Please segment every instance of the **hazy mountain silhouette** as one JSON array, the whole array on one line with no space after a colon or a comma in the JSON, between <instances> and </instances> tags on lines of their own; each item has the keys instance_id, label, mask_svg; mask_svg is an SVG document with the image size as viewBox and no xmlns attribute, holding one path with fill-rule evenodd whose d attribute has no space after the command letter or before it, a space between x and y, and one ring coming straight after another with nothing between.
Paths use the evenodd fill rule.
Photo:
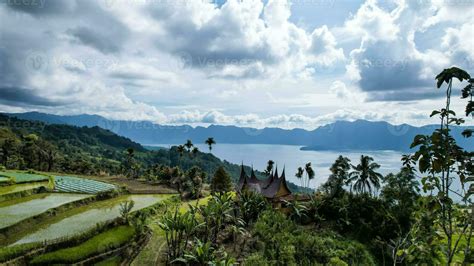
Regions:
<instances>
[{"instance_id":1,"label":"hazy mountain silhouette","mask_svg":"<svg viewBox=\"0 0 474 266\"><path fill-rule=\"evenodd\" d=\"M311 150L390 150L407 151L414 137L419 134L429 134L438 126L432 125L417 127L405 124L396 126L383 121L373 122L364 120L348 121L339 121L323 126L311 131L300 129L294 129L290 130L278 128L271 128L257 129L245 127L212 125L208 127L192 127L187 125L179 126L168 126L155 124L147 121L132 121L110 120L97 115L82 115L64 116L33 112L17 113L8 115L28 120L36 120L53 124L65 124L79 126L99 126L143 144L169 144L182 143L190 138L194 143L203 143L210 136L214 137L218 143L245 144L274 144L297 145L306 146L302 149ZM462 137L461 133L465 127L455 127L452 132L460 145L469 149L474 148L474 143Z\"/></svg>"}]
</instances>

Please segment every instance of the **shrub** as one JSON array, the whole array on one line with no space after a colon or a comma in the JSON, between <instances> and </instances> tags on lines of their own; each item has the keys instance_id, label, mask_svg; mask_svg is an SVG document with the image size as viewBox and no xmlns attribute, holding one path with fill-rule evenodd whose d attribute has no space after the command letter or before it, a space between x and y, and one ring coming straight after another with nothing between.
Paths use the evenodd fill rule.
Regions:
<instances>
[{"instance_id":1,"label":"shrub","mask_svg":"<svg viewBox=\"0 0 474 266\"><path fill-rule=\"evenodd\" d=\"M328 231L324 231L316 233L297 225L293 222L286 218L284 214L270 210L264 212L260 217L255 224L253 232L260 243L260 247L259 253L268 260L268 263L274 265L310 265L315 263L339 265L343 262L352 265L375 265L374 260L365 246L357 242L345 239L333 232ZM259 255L254 255L251 260L257 260Z\"/></svg>"}]
</instances>

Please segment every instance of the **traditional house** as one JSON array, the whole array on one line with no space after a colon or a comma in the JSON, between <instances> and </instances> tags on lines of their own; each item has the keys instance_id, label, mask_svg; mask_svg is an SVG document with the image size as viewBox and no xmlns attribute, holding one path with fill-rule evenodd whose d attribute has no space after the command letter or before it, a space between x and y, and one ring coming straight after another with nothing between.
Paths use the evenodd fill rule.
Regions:
<instances>
[{"instance_id":1,"label":"traditional house","mask_svg":"<svg viewBox=\"0 0 474 266\"><path fill-rule=\"evenodd\" d=\"M246 173L242 164L240 178L237 187L237 192L241 192L245 190L252 191L258 193L262 195L266 198L275 201L291 196L291 192L287 186L285 174L285 170L283 170L282 175L278 177L278 169L275 170L275 172L270 174L268 178L261 180L257 178L253 169L252 168L250 178Z\"/></svg>"}]
</instances>

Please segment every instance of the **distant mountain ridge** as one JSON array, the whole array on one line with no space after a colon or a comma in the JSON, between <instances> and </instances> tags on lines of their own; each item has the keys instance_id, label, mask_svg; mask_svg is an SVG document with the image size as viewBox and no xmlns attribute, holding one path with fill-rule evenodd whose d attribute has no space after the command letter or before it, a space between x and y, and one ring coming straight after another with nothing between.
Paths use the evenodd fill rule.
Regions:
<instances>
[{"instance_id":1,"label":"distant mountain ridge","mask_svg":"<svg viewBox=\"0 0 474 266\"><path fill-rule=\"evenodd\" d=\"M51 124L64 124L89 127L98 126L143 144L168 144L183 143L189 138L195 143L203 143L209 137L214 137L218 143L243 144L276 144L304 146L303 150L385 150L408 151L413 138L419 134L429 134L438 126L432 125L417 127L405 124L401 125L392 125L384 121L376 122L362 120L350 121L338 121L318 128L314 130L269 128L257 129L245 127L212 125L207 127L198 126L194 128L188 125L178 126L160 125L145 121L110 120L97 115L80 115L64 116L33 112L17 113L7 115L23 119L40 121ZM467 149L474 149L474 144L471 140L463 138L461 133L466 127L453 127L453 134L460 145Z\"/></svg>"}]
</instances>

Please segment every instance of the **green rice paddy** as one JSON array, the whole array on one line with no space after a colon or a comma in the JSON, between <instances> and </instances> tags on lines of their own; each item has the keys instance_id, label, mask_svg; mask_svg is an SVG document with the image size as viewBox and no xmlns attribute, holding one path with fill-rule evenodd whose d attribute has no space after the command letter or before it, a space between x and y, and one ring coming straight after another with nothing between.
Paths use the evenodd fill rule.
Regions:
<instances>
[{"instance_id":1,"label":"green rice paddy","mask_svg":"<svg viewBox=\"0 0 474 266\"><path fill-rule=\"evenodd\" d=\"M12 179L15 183L24 183L31 182L48 181L50 177L46 175L29 173L17 171L0 171L0 176L4 177L2 178L8 177Z\"/></svg>"},{"instance_id":2,"label":"green rice paddy","mask_svg":"<svg viewBox=\"0 0 474 266\"><path fill-rule=\"evenodd\" d=\"M88 230L94 227L98 223L102 223L116 218L120 216L120 204L131 199L135 202L133 210L138 210L152 205L171 196L169 195L127 195L103 201L95 202L89 205L66 211L56 216L45 223L39 225L24 234L19 239L15 239L14 245L26 243L38 242L71 236Z\"/></svg>"},{"instance_id":3,"label":"green rice paddy","mask_svg":"<svg viewBox=\"0 0 474 266\"><path fill-rule=\"evenodd\" d=\"M134 237L134 229L129 226L120 226L97 235L77 246L59 250L41 255L35 258L31 262L31 264L73 263L78 262L93 256L121 246L125 244Z\"/></svg>"}]
</instances>

